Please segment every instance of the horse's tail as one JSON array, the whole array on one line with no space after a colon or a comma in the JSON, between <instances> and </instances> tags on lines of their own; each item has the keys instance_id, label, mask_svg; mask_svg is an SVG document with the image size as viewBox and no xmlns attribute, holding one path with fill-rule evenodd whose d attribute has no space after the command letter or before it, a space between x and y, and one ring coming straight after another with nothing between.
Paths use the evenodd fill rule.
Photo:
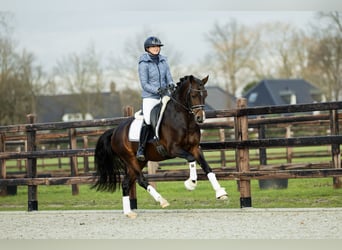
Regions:
<instances>
[{"instance_id":1,"label":"horse's tail","mask_svg":"<svg viewBox=\"0 0 342 250\"><path fill-rule=\"evenodd\" d=\"M107 191L114 192L119 185L120 187L121 180L120 175L124 173L124 167L122 162L118 156L114 153L111 147L111 138L115 129L113 128L104 132L99 138L96 145L95 152L94 161L95 163L96 173L98 177L97 182L90 188L94 188L98 191Z\"/></svg>"}]
</instances>

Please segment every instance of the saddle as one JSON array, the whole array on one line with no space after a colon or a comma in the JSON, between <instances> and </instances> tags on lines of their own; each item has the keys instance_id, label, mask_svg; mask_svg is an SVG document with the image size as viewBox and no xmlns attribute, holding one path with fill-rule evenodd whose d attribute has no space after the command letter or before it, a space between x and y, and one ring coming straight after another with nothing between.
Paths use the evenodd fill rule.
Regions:
<instances>
[{"instance_id":1,"label":"saddle","mask_svg":"<svg viewBox=\"0 0 342 250\"><path fill-rule=\"evenodd\" d=\"M154 133L150 133L148 140L159 140L159 130L162 118L168 102L169 102L170 98L169 96L163 96L160 103L155 106L151 111L150 117L151 121L151 125L153 132ZM143 115L141 110L140 110L135 113L134 118L134 119L131 124L129 130L129 141L139 141L140 133L141 128L144 121L143 119Z\"/></svg>"}]
</instances>

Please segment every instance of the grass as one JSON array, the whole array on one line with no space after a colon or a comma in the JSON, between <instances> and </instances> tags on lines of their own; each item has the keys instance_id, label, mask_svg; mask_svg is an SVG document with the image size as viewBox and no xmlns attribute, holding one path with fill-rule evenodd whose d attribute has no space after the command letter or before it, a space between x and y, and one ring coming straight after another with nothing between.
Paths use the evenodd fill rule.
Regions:
<instances>
[{"instance_id":1,"label":"grass","mask_svg":"<svg viewBox=\"0 0 342 250\"><path fill-rule=\"evenodd\" d=\"M342 189L334 189L332 186L332 178L322 178L318 179L289 179L287 189L276 189L260 190L258 181L254 180L251 182L252 188L252 205L256 208L290 208L321 207L325 208L332 207L342 207ZM80 185L80 194L75 196L71 195L71 186L38 186L38 208L40 211L45 210L122 210L121 197L121 191L113 193L103 192L97 192L89 188L89 185ZM200 209L211 208L240 208L240 195L235 181L220 181L222 186L226 187L230 197L230 202L215 200L215 195L208 181L199 181L199 185L195 191L186 191L182 182L157 182L157 190L172 204L166 209L192 209L196 208ZM19 186L17 191L17 195L4 197L0 197L0 211L27 211L27 187ZM137 186L138 209L160 209L160 207L146 191Z\"/></svg>"},{"instance_id":2,"label":"grass","mask_svg":"<svg viewBox=\"0 0 342 250\"><path fill-rule=\"evenodd\" d=\"M260 190L258 180L251 180L252 200L252 206L256 208L286 208L309 207L342 207L342 189L334 189L332 185L332 178L312 178L310 179L288 179L288 189L278 189ZM61 186L38 186L38 210L90 210L109 209L122 210L121 194L121 190L114 193L102 192L98 192L90 189L89 185L79 185L80 193L75 196L71 195L71 186L59 185ZM237 189L237 185L236 181L220 181L221 185L226 188L230 198L230 202L215 201L215 194L209 182L210 181L200 181L196 190L192 192L186 191L182 182L157 182L157 189L171 204L168 209L216 208L240 208L240 194ZM17 195L4 197L0 197L0 211L27 211L27 186L19 186L17 190ZM146 191L137 185L138 209L160 209L160 207ZM41 160L38 160L38 172L46 173L52 170L56 170L56 159L45 159L44 162L52 165L48 167L42 168ZM331 160L331 157L317 157L311 156L310 158L300 159L294 159L294 162L318 162ZM294 152L309 151L316 152L328 149L320 145L319 147L293 148ZM8 172L17 170L16 161L7 161L6 163ZM270 156L273 154L285 154L285 149L274 148L267 151ZM218 159L220 152L205 152L206 158ZM163 169L189 168L184 160L184 164L179 164L179 166L165 166ZM226 154L227 159L234 159L235 152L227 149ZM284 163L284 159L269 160L268 164ZM250 156L258 156L258 150L250 150ZM69 163L69 158L62 158L65 164ZM63 169L70 171L70 167L64 164ZM212 164L212 167L219 167L219 164ZM81 167L83 158L80 158L79 163ZM175 159L170 161L181 161L181 159ZM256 161L250 164L259 164ZM227 163L230 166L234 163ZM91 156L89 161L92 162Z\"/></svg>"}]
</instances>

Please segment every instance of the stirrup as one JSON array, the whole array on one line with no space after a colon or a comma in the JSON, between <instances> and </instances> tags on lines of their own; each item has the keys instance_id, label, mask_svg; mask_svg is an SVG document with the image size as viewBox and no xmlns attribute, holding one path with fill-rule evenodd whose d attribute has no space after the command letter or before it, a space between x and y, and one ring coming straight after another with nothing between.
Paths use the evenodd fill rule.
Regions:
<instances>
[{"instance_id":1,"label":"stirrup","mask_svg":"<svg viewBox=\"0 0 342 250\"><path fill-rule=\"evenodd\" d=\"M141 161L145 161L145 156L143 155L138 155L136 156L137 160Z\"/></svg>"},{"instance_id":2,"label":"stirrup","mask_svg":"<svg viewBox=\"0 0 342 250\"><path fill-rule=\"evenodd\" d=\"M136 158L140 161L145 161L146 159L145 154L144 156L143 150L138 150L136 156Z\"/></svg>"}]
</instances>

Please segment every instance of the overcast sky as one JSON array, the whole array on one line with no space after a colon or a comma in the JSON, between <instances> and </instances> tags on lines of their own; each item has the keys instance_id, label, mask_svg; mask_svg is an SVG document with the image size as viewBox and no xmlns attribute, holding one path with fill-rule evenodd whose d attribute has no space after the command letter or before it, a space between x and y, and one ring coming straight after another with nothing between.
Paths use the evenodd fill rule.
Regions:
<instances>
[{"instance_id":1,"label":"overcast sky","mask_svg":"<svg viewBox=\"0 0 342 250\"><path fill-rule=\"evenodd\" d=\"M314 5L309 5L290 7L271 8L255 5L248 8L242 5L236 5L236 1L223 0L199 1L181 1L177 0L169 1L159 1L139 0L131 1L99 0L95 1L87 0L60 0L56 1L40 0L0 0L0 10L11 11L14 15L14 36L20 48L25 48L36 55L37 62L44 66L44 70L50 70L62 56L83 51L92 43L99 52L105 57L110 54L117 54L124 55L124 43L133 38L144 29L153 30L162 35L160 38L165 45L170 45L183 54L183 59L190 63L194 63L208 51L208 44L204 36L213 26L215 22L224 23L229 21L232 17L248 25L269 21L279 21L292 23L298 26L305 26L313 17L314 12L321 8ZM316 0L312 2L331 4L331 10L335 5L328 0L320 1ZM268 0L257 0L259 4ZM307 4L306 0L299 1ZM243 4L244 0L237 1ZM228 7L227 3L232 3Z\"/></svg>"}]
</instances>

